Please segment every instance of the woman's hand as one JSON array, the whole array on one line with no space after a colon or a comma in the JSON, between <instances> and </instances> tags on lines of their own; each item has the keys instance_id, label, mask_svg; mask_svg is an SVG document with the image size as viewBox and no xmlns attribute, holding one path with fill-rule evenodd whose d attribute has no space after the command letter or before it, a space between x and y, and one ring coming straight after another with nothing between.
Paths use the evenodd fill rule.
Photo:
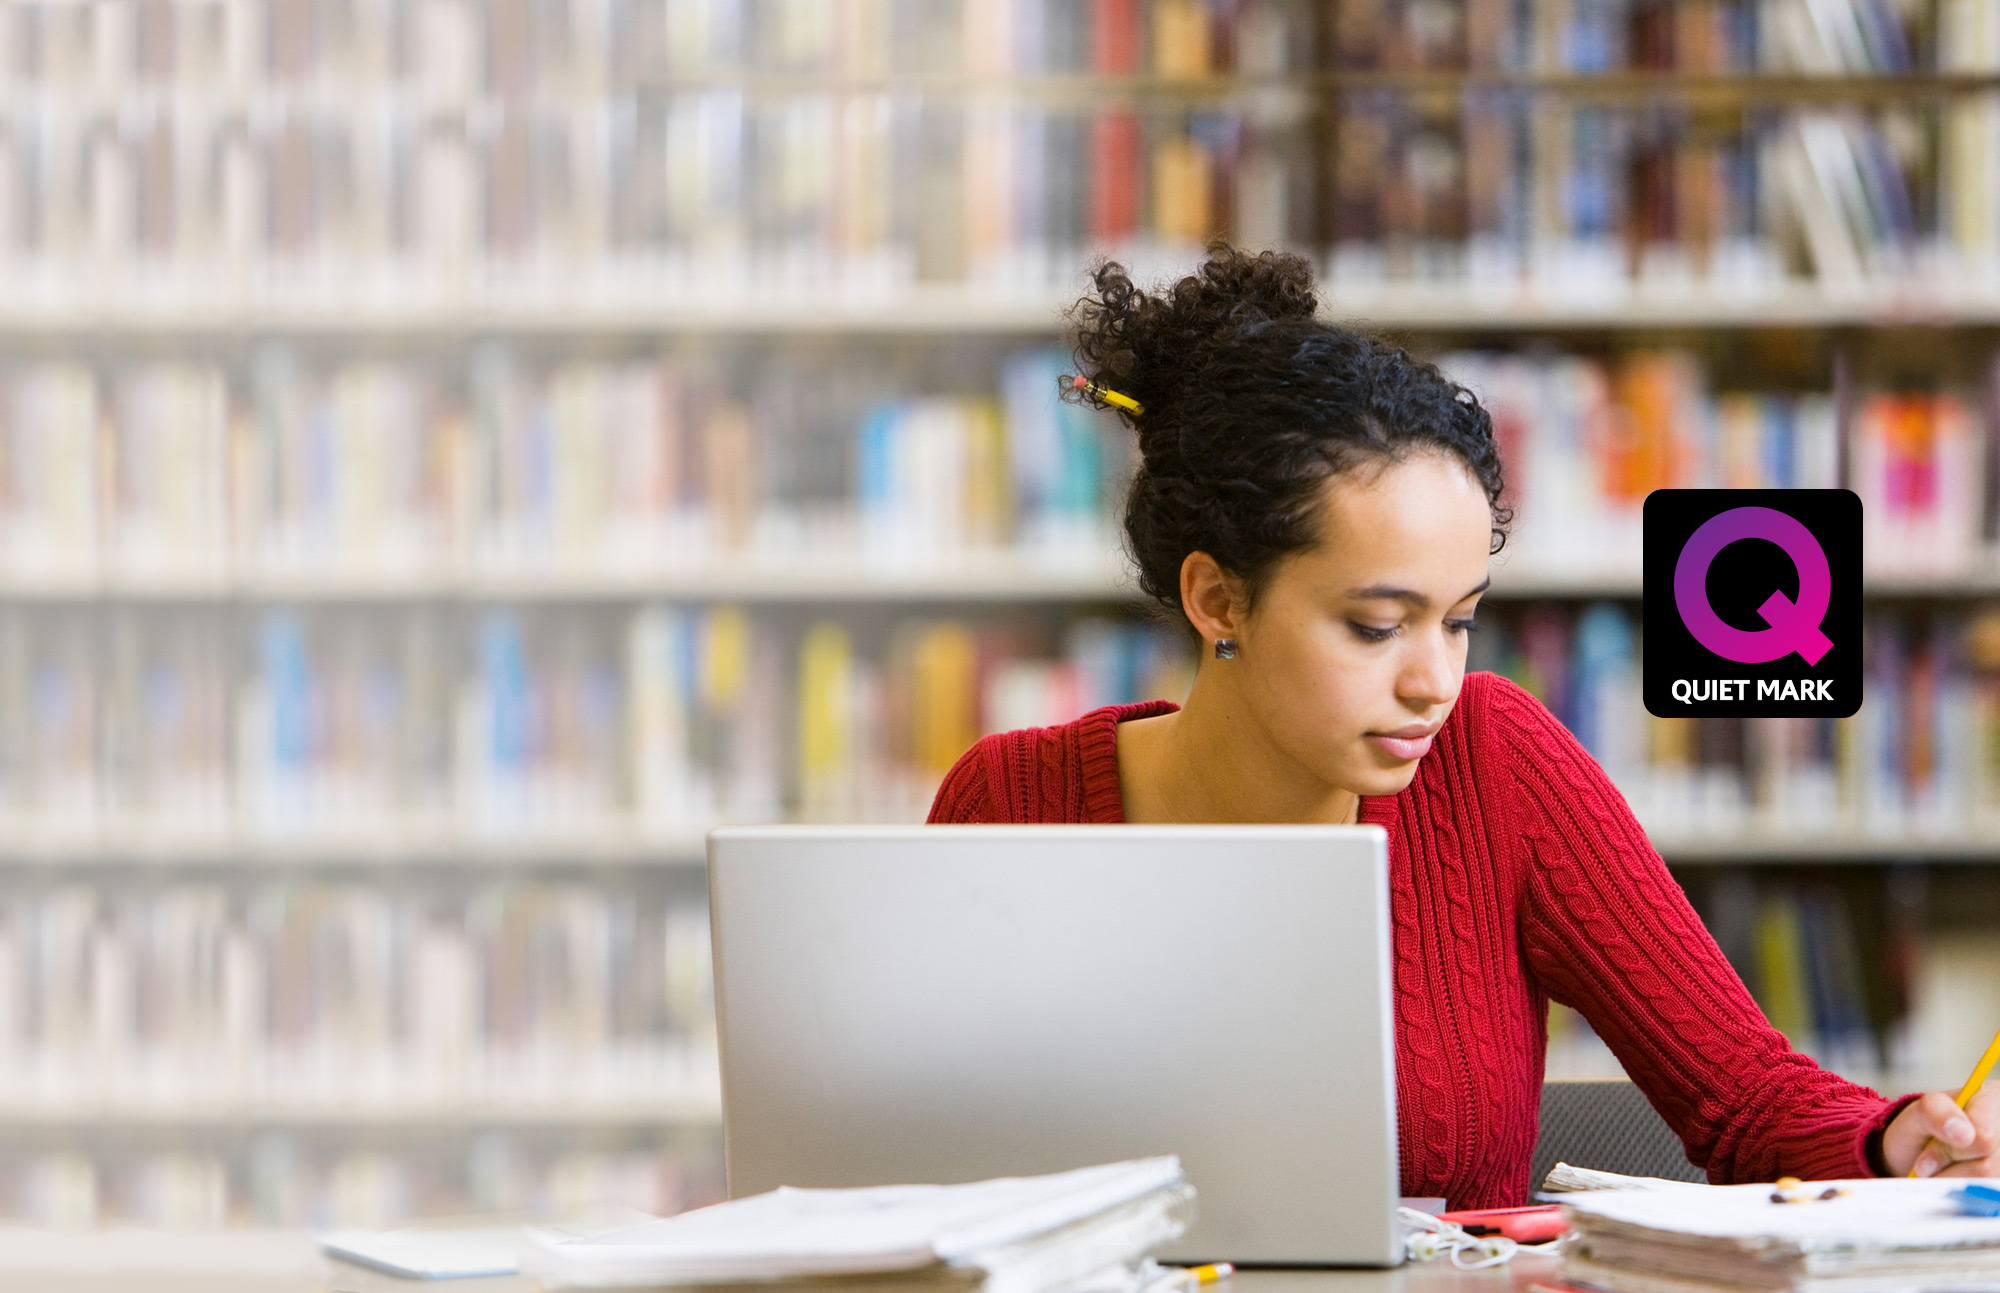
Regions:
<instances>
[{"instance_id":1,"label":"woman's hand","mask_svg":"<svg viewBox=\"0 0 2000 1293\"><path fill-rule=\"evenodd\" d=\"M2000 1087L1988 1085L1975 1096L1968 1108L1961 1110L1950 1093L1931 1092L1908 1104L1884 1130L1881 1155L1893 1176L1909 1175L1914 1163L1917 1177L1940 1175L1976 1177L2000 1176Z\"/></svg>"}]
</instances>

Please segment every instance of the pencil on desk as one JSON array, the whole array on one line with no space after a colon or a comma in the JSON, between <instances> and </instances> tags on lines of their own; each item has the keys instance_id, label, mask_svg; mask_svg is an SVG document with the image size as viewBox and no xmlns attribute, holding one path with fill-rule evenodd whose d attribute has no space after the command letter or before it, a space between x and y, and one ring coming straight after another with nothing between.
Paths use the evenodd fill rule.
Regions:
<instances>
[{"instance_id":1,"label":"pencil on desk","mask_svg":"<svg viewBox=\"0 0 2000 1293\"><path fill-rule=\"evenodd\" d=\"M1995 1037L1977 1063L1967 1081L1956 1098L1957 1105L1962 1109L1966 1108L1979 1091L2000 1057L2000 1032L1996 1032ZM1919 1159L1932 1141L1928 1138L1918 1155ZM1914 1161L1908 1177L1916 1177Z\"/></svg>"},{"instance_id":2,"label":"pencil on desk","mask_svg":"<svg viewBox=\"0 0 2000 1293\"><path fill-rule=\"evenodd\" d=\"M1161 1278L1144 1286L1143 1293L1192 1293L1201 1288L1230 1278L1236 1270L1232 1263L1223 1262L1190 1267L1169 1267Z\"/></svg>"}]
</instances>

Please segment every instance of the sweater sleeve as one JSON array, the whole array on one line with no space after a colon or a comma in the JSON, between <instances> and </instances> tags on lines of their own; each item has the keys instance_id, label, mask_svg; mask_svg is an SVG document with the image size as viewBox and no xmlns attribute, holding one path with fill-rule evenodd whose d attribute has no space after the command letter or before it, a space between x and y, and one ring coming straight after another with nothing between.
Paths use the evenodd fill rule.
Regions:
<instances>
[{"instance_id":1,"label":"sweater sleeve","mask_svg":"<svg viewBox=\"0 0 2000 1293\"><path fill-rule=\"evenodd\" d=\"M1767 1181L1782 1175L1819 1179L1871 1176L1869 1142L1901 1105L1819 1068L1770 1025L1705 928L1608 776L1566 728L1524 690L1498 679L1492 691L1492 756L1508 770L1496 780L1506 800L1494 818L1513 839L1495 840L1497 856L1513 856L1522 873L1521 939L1529 972L1552 999L1578 1009L1715 1183Z\"/></svg>"}]
</instances>

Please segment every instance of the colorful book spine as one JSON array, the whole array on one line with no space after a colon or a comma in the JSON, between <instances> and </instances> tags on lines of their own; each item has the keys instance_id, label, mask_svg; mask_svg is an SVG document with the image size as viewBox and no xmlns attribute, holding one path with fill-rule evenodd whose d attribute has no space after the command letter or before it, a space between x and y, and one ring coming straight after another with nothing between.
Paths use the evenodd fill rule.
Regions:
<instances>
[{"instance_id":1,"label":"colorful book spine","mask_svg":"<svg viewBox=\"0 0 2000 1293\"><path fill-rule=\"evenodd\" d=\"M1962 400L1951 395L1908 394L1871 396L1859 409L1852 427L1850 453L1852 486L1864 501L1864 553L1872 571L1898 574L1937 574L1967 568L1980 552L1984 527L1982 487L1990 433Z\"/></svg>"}]
</instances>

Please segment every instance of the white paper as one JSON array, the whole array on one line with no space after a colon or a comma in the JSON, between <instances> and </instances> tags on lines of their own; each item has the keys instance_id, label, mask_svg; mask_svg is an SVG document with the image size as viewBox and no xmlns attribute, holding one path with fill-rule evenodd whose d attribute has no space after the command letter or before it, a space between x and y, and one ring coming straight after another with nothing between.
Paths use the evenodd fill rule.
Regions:
<instances>
[{"instance_id":1,"label":"white paper","mask_svg":"<svg viewBox=\"0 0 2000 1293\"><path fill-rule=\"evenodd\" d=\"M1692 1186L1674 1189L1592 1191L1563 1198L1577 1228L1586 1232L1603 1223L1649 1231L1659 1240L1690 1239L1725 1242L1740 1250L1757 1252L1765 1262L1796 1255L1814 1256L1813 1269L1830 1269L1848 1260L1864 1260L1882 1254L1914 1254L2000 1247L2000 1218L1961 1217L1947 1195L1971 1182L1969 1178L1923 1179L1892 1178L1808 1183L1812 1193L1834 1185L1849 1191L1843 1198L1802 1203L1772 1203L1772 1185Z\"/></svg>"},{"instance_id":2,"label":"white paper","mask_svg":"<svg viewBox=\"0 0 2000 1293\"><path fill-rule=\"evenodd\" d=\"M518 1269L524 1234L519 1227L457 1230L410 1229L386 1232L341 1232L320 1236L321 1247L335 1256L395 1275L421 1279L453 1279L514 1274Z\"/></svg>"},{"instance_id":3,"label":"white paper","mask_svg":"<svg viewBox=\"0 0 2000 1293\"><path fill-rule=\"evenodd\" d=\"M1574 1166L1559 1162L1550 1170L1541 1187L1543 1194L1550 1195L1597 1190L1680 1188L1706 1189L1705 1185L1653 1177L1633 1176Z\"/></svg>"},{"instance_id":4,"label":"white paper","mask_svg":"<svg viewBox=\"0 0 2000 1293\"><path fill-rule=\"evenodd\" d=\"M404 1278L446 1280L506 1276L518 1272L529 1218L526 1214L488 1213L435 1219L390 1231L344 1231L321 1234L317 1240L324 1251L349 1262ZM604 1203L570 1211L554 1220L542 1220L535 1229L553 1241L585 1238L657 1220L652 1215L624 1205Z\"/></svg>"}]
</instances>

